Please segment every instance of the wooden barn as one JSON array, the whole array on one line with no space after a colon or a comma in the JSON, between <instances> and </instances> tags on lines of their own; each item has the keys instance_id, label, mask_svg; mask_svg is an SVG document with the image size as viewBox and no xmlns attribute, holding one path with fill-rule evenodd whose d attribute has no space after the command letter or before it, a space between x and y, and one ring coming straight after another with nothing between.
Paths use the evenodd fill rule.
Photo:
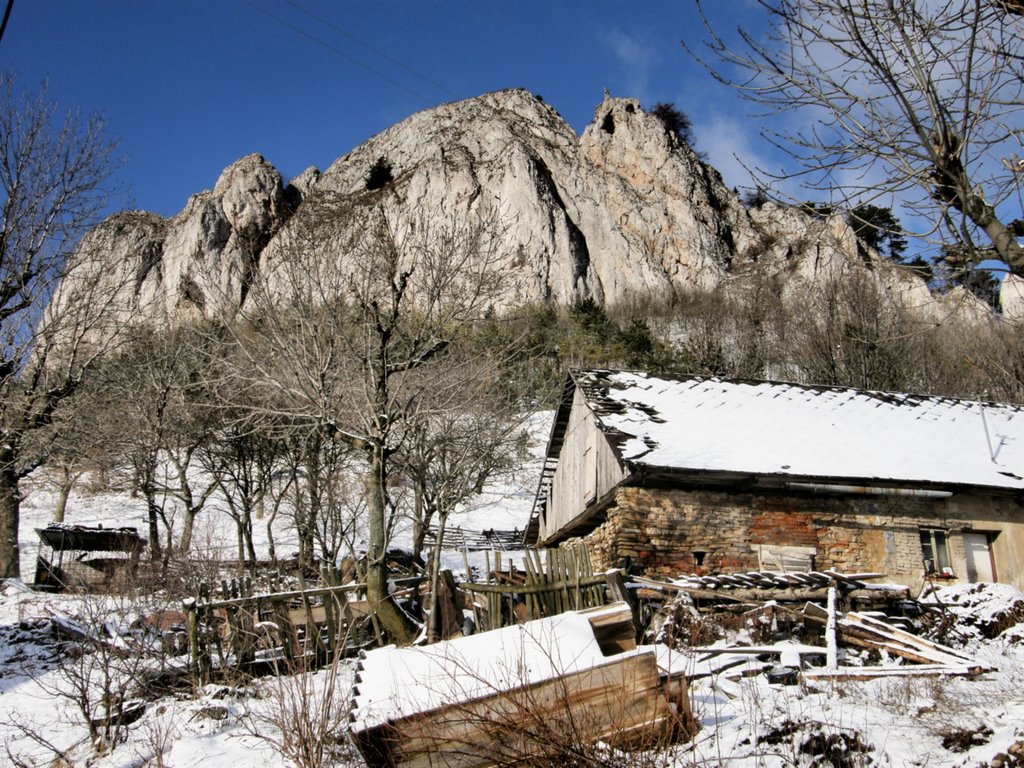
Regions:
<instances>
[{"instance_id":1,"label":"wooden barn","mask_svg":"<svg viewBox=\"0 0 1024 768\"><path fill-rule=\"evenodd\" d=\"M1024 410L1021 406L892 393L691 376L659 377L637 372L585 370L568 375L548 444L546 462L527 535L528 542L551 546L575 537L586 537L597 567L619 566L627 560L642 571L663 576L758 570L825 570L886 572L892 579L918 586L927 578L952 581L1002 581L1024 590Z\"/></svg>"}]
</instances>

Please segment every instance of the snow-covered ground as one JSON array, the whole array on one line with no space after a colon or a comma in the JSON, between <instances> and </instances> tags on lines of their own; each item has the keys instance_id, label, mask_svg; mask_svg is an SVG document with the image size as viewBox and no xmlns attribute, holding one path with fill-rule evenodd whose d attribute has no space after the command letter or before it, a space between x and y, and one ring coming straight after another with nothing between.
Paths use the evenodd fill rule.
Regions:
<instances>
[{"instance_id":1,"label":"snow-covered ground","mask_svg":"<svg viewBox=\"0 0 1024 768\"><path fill-rule=\"evenodd\" d=\"M240 694L215 686L199 697L179 694L164 697L149 707L143 720L131 726L128 738L109 755L95 760L84 723L69 691L83 675L83 665L58 663L74 642L54 635L52 619L57 616L61 624L95 625L98 611L109 612L112 624L120 623L120 608L130 608L128 619L138 612L137 606L97 605L83 598L35 593L16 583L7 583L0 594L0 765L48 765L58 750L100 766L219 766L271 768L290 764L268 740L251 735L256 731L278 742L283 731L270 721L281 717L274 706L288 693L272 680L260 681L261 696L249 689ZM471 531L525 529L531 511L552 416L548 411L531 416L524 425L531 438L529 456L517 471L487 486L481 495L451 515L447 526ZM145 502L122 492L92 491L84 480L69 497L65 519L67 524L113 527L131 526L146 535ZM32 580L39 544L35 530L51 523L57 502L57 489L41 471L24 483L21 513L21 571L26 582ZM196 520L195 548L205 555L226 559L235 556L235 527L216 496ZM288 557L298 549L291 519L284 513L273 524L273 537L279 557ZM339 725L346 710L350 673L346 664L338 669L337 689L345 692L334 715ZM254 521L254 542L259 558L267 555L269 538L264 520ZM446 551L442 564L461 576L465 571L466 555L458 551ZM391 546L406 549L411 541L410 524L399 524ZM469 566L483 570L485 562L482 553L468 553ZM314 675L310 685L324 687L327 673ZM521 552L502 552L504 559L521 559ZM155 756L161 745L166 747L159 762ZM129 678L143 670L128 669ZM154 609L176 606L154 605Z\"/></svg>"},{"instance_id":2,"label":"snow-covered ground","mask_svg":"<svg viewBox=\"0 0 1024 768\"><path fill-rule=\"evenodd\" d=\"M109 687L137 696L132 684L158 677L159 665L181 664L180 658L149 659L135 650L146 637L118 635L147 607L71 596L40 594L8 581L0 590L0 765L50 766L61 753L70 765L109 768L218 766L276 768L295 764L287 756L289 738L304 731L325 733L323 765L358 766L360 762L343 737L352 675L349 663L306 677L263 678L237 687L216 684L198 692L179 689L153 693L140 720L124 727L123 738L110 750L96 751L76 701L82 679L92 678L94 699L109 669L123 675ZM708 764L744 768L763 766L975 766L992 764L994 758L1024 741L1024 623L1024 595L1004 585L965 585L943 589L935 597L957 621L948 627L947 640L992 670L975 679L910 677L865 681L770 684L764 674L740 675L741 668L691 680L692 708L702 727L693 743L676 746L657 756L657 764L687 766ZM530 424L539 448L520 474L486 493L479 503L453 516L453 523L472 530L522 528L527 522L550 418L549 413ZM80 492L70 500L67 522L143 527L142 502L120 494ZM47 524L57 494L36 477L23 506L22 568L27 577L33 572L36 547L33 528ZM200 517L198 539L207 546L234 546L232 522L214 506ZM76 629L105 637L102 652L82 654L75 637ZM282 519L274 533L280 553L289 554L287 520ZM675 661L698 673L697 663L682 651ZM462 571L462 553L453 553L446 565ZM266 536L257 524L258 546L265 550ZM846 664L865 660L853 653ZM729 640L744 642L742 631Z\"/></svg>"},{"instance_id":3,"label":"snow-covered ground","mask_svg":"<svg viewBox=\"0 0 1024 768\"><path fill-rule=\"evenodd\" d=\"M978 678L909 676L864 681L804 682L790 686L769 684L767 676L759 674L737 680L722 675L695 681L692 688L694 710L704 727L686 753L694 762L738 766L829 765L838 766L982 766L1024 739L1024 648L1017 633L993 640L975 638L963 648L991 670ZM815 746L833 744L832 758L815 756ZM728 674L733 678L740 670L734 667Z\"/></svg>"},{"instance_id":4,"label":"snow-covered ground","mask_svg":"<svg viewBox=\"0 0 1024 768\"><path fill-rule=\"evenodd\" d=\"M1016 600L1016 619L1024 618L1024 595L998 584L944 589L938 597L962 618L954 628L957 646L992 670L975 679L914 677L828 683L770 684L763 674L741 677L742 668L691 681L691 703L702 728L693 743L674 747L659 755L659 765L791 766L795 765L984 766L1024 742L1024 625L1009 626L993 639L984 637L987 616L1009 612ZM213 684L197 694L186 690L167 692L150 702L142 718L126 728L123 741L107 753L96 755L74 700L74 686L85 669L72 652L75 643L55 637L52 619L58 617L58 626L88 623L97 613L79 598L34 593L9 583L0 595L0 701L0 764L45 766L61 751L75 767L126 768L137 766L219 766L275 768L291 765L279 746L284 734L297 733L299 720L329 734L342 734L352 673L347 662L338 668L331 708L321 706L333 675L325 670L307 678L263 678L238 688ZM334 757L323 765L360 766L344 738L324 740ZM674 661L699 672L696 663L681 650ZM112 623L119 614L113 604L107 618ZM128 659L108 662L114 665L135 663ZM139 668L133 672L139 680L146 670ZM830 759L819 755L831 746Z\"/></svg>"}]
</instances>

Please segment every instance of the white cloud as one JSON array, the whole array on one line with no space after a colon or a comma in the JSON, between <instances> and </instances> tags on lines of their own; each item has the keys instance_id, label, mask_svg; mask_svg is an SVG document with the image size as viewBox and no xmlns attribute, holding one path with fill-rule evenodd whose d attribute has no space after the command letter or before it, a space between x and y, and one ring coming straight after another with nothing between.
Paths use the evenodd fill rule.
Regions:
<instances>
[{"instance_id":1,"label":"white cloud","mask_svg":"<svg viewBox=\"0 0 1024 768\"><path fill-rule=\"evenodd\" d=\"M632 35L621 30L615 29L602 34L601 40L609 49L622 68L622 80L617 85L625 90L617 95L624 95L636 98L645 103L651 100L650 83L652 70L660 59L655 47L638 35Z\"/></svg>"},{"instance_id":2,"label":"white cloud","mask_svg":"<svg viewBox=\"0 0 1024 768\"><path fill-rule=\"evenodd\" d=\"M756 185L749 171L757 169L770 173L778 173L782 170L783 160L779 153L760 137L758 122L743 115L726 114L714 109L700 114L693 114L694 128L698 150L705 153L711 165L720 171L727 187L752 188ZM781 188L774 185L774 189L798 197L798 188L794 182L785 182Z\"/></svg>"}]
</instances>

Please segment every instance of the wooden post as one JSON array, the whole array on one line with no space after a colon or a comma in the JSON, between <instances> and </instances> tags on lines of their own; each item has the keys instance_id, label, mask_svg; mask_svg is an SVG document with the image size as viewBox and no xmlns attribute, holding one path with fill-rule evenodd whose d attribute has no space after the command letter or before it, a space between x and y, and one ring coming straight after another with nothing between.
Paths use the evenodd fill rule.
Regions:
<instances>
[{"instance_id":1,"label":"wooden post","mask_svg":"<svg viewBox=\"0 0 1024 768\"><path fill-rule=\"evenodd\" d=\"M275 619L279 632L278 632L283 654L290 665L294 658L294 649L292 643L291 623L288 617L287 609L281 601L275 600L272 603Z\"/></svg>"},{"instance_id":2,"label":"wooden post","mask_svg":"<svg viewBox=\"0 0 1024 768\"><path fill-rule=\"evenodd\" d=\"M200 648L197 611L195 598L189 598L184 601L184 607L186 615L186 629L188 638L190 675L194 686L197 690L203 685L202 674L202 665L200 661Z\"/></svg>"},{"instance_id":3,"label":"wooden post","mask_svg":"<svg viewBox=\"0 0 1024 768\"><path fill-rule=\"evenodd\" d=\"M828 599L827 603L828 617L826 623L826 667L830 670L835 670L838 666L837 632L836 611L836 589L834 580L828 588Z\"/></svg>"},{"instance_id":4,"label":"wooden post","mask_svg":"<svg viewBox=\"0 0 1024 768\"><path fill-rule=\"evenodd\" d=\"M615 601L624 601L629 605L633 620L634 629L638 638L641 631L641 625L639 611L639 605L635 595L626 587L624 576L622 571L616 570L608 572L605 577L610 597Z\"/></svg>"}]
</instances>

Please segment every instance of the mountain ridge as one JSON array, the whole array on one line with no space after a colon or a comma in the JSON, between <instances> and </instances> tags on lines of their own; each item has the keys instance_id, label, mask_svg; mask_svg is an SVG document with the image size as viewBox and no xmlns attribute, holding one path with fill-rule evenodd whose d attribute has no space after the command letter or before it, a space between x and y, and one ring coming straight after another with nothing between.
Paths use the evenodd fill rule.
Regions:
<instances>
[{"instance_id":1,"label":"mountain ridge","mask_svg":"<svg viewBox=\"0 0 1024 768\"><path fill-rule=\"evenodd\" d=\"M224 169L213 188L191 196L181 212L168 219L140 211L114 215L82 239L80 254L101 254L112 280L125 280L114 303L133 322L170 323L231 311L245 300L248 284L284 250L304 242L305 258L316 259L341 242L319 237L316 206L328 199L364 203L370 198L389 221L422 219L490 220L499 223L498 244L514 286L505 306L546 300L568 304L588 298L607 304L683 289L711 289L746 269L765 269L812 282L834 272L856 270L913 306L941 313L923 281L892 265L859 243L841 216L821 218L771 203L748 210L717 172L634 99L604 96L590 124L578 135L550 104L522 89L508 89L419 111L341 156L322 172L312 167L288 182L259 154L249 154ZM380 160L391 168L392 179L383 190L367 190L368 171ZM980 316L986 310L958 294L957 311Z\"/></svg>"}]
</instances>

